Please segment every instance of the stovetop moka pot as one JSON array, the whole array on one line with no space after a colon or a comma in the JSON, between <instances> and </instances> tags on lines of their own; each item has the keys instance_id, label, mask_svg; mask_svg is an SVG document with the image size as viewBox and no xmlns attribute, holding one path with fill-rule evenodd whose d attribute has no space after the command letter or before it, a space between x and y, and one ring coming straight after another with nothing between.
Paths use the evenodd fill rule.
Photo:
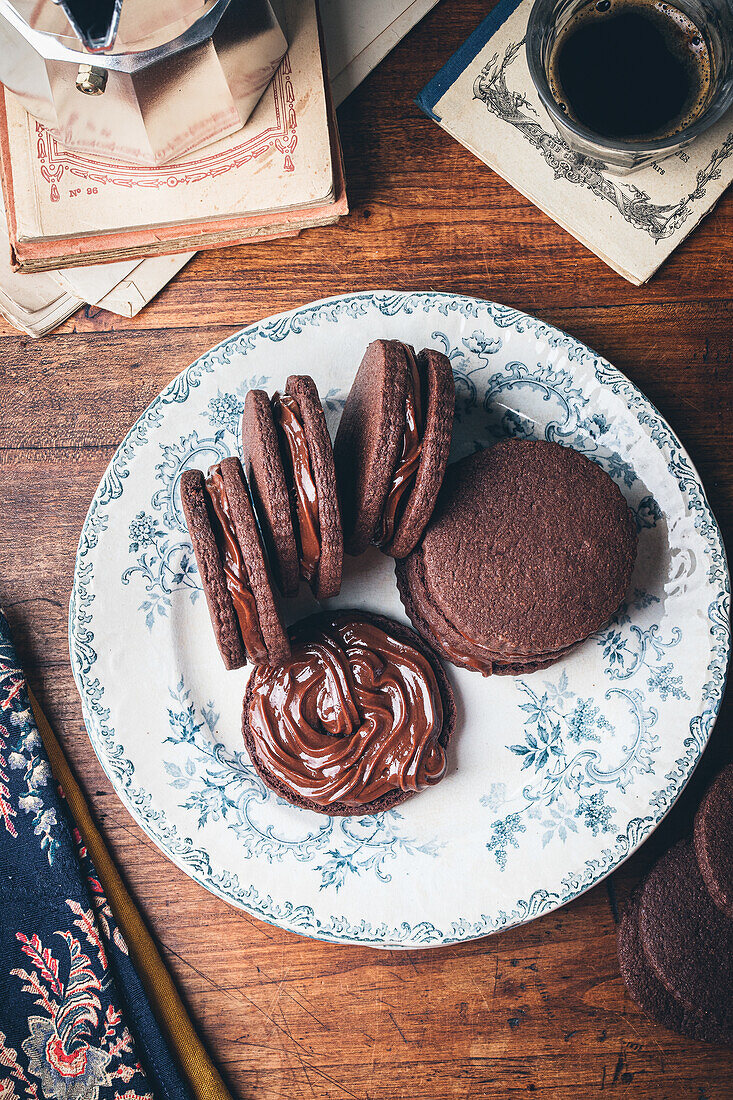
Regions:
<instances>
[{"instance_id":1,"label":"stovetop moka pot","mask_svg":"<svg viewBox=\"0 0 733 1100\"><path fill-rule=\"evenodd\" d=\"M0 80L22 103L68 149L137 164L159 165L192 152L243 127L277 68L288 46L270 0L0 0Z\"/></svg>"}]
</instances>

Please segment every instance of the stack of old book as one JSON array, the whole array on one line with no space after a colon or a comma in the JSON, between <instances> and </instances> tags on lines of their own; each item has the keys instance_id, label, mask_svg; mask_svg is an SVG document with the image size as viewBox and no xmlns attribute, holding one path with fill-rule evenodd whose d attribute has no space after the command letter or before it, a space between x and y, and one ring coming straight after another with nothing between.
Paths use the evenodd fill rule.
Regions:
<instances>
[{"instance_id":1,"label":"stack of old book","mask_svg":"<svg viewBox=\"0 0 733 1100\"><path fill-rule=\"evenodd\" d=\"M274 78L243 130L162 167L141 167L68 151L0 85L0 157L11 266L16 273L51 272L72 305L94 298L101 307L117 300L129 314L169 279L193 251L235 243L295 235L304 228L335 222L347 209L341 152L325 70L315 0L287 0L282 4L289 48Z\"/></svg>"},{"instance_id":2,"label":"stack of old book","mask_svg":"<svg viewBox=\"0 0 733 1100\"><path fill-rule=\"evenodd\" d=\"M279 0L279 13L288 36L289 53L246 127L227 139L160 169L146 169L69 153L0 87L0 156L8 215L7 226L0 194L0 314L33 337L51 331L85 303L127 317L133 316L165 285L199 248L292 235L306 227L333 221L347 210L340 148L332 112L435 4L437 0L383 0L365 5L361 0L321 0L318 4L330 76L330 95L319 41L315 0Z\"/></svg>"}]
</instances>

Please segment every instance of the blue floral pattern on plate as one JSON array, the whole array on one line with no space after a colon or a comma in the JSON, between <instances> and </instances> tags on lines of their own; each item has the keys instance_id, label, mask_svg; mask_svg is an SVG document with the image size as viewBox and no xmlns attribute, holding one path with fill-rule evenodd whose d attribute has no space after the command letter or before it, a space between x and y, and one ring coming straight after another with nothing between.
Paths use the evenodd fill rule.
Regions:
<instances>
[{"instance_id":1,"label":"blue floral pattern on plate","mask_svg":"<svg viewBox=\"0 0 733 1100\"><path fill-rule=\"evenodd\" d=\"M131 429L102 480L82 531L70 611L71 656L92 745L126 806L165 853L203 886L262 918L319 938L389 947L428 946L481 936L549 911L601 880L647 836L679 795L709 736L722 693L729 650L729 581L721 539L695 471L669 426L626 378L580 343L538 320L494 303L442 294L382 292L334 298L255 324L198 359L166 388ZM239 451L244 394L252 387L278 388L293 370L314 374L332 431L365 344L377 336L394 336L442 349L452 361L457 391L453 459L505 436L545 438L575 447L602 465L626 495L640 531L640 553L630 595L612 622L563 663L526 677L488 679L450 668L461 714L448 778L389 814L343 820L312 814L286 804L263 785L242 747L238 715L247 672L223 673L215 649L180 506L180 474ZM374 552L348 565L339 604L368 607L403 619L389 560ZM291 621L313 608L302 596L286 610Z\"/></svg>"}]
</instances>

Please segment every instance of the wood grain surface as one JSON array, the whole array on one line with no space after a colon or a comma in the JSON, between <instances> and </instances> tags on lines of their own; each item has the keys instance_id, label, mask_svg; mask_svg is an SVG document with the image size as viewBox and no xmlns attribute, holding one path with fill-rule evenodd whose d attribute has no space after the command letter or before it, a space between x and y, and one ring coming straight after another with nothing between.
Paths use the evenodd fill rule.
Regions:
<instances>
[{"instance_id":1,"label":"wood grain surface","mask_svg":"<svg viewBox=\"0 0 733 1100\"><path fill-rule=\"evenodd\" d=\"M631 287L423 116L412 102L415 95L492 6L475 0L444 0L339 110L352 214L336 227L310 231L295 240L201 253L139 317L128 322L94 309L85 309L51 336L35 343L0 322L0 594L29 677L61 739L127 882L149 922L199 1029L237 1098L367 1099L537 1096L551 1100L596 1096L712 1100L733 1097L733 1055L724 1049L685 1041L648 1020L623 991L616 959L616 909L661 849L686 831L707 780L731 756L731 707L728 699L708 751L683 797L651 840L607 882L558 912L488 940L433 951L385 952L315 943L251 919L211 896L168 862L121 807L87 740L67 655L67 611L77 540L89 502L114 449L137 416L171 378L207 348L249 322L325 295L370 288L435 289L480 295L529 311L588 342L636 382L674 426L698 467L726 537L733 529L733 196L730 192L646 287Z\"/></svg>"}]
</instances>

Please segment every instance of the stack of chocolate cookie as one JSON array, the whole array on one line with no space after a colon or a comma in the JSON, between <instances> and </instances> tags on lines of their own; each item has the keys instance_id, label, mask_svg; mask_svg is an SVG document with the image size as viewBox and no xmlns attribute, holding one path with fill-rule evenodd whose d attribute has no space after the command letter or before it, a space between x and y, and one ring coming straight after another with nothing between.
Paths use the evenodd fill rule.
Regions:
<instances>
[{"instance_id":1,"label":"stack of chocolate cookie","mask_svg":"<svg viewBox=\"0 0 733 1100\"><path fill-rule=\"evenodd\" d=\"M449 466L432 517L417 547L396 565L398 589L411 623L436 650L456 665L488 674L527 674L559 659L607 622L621 603L629 583L636 555L637 535L634 518L619 489L601 467L573 449L546 441L507 439Z\"/></svg>"},{"instance_id":2,"label":"stack of chocolate cookie","mask_svg":"<svg viewBox=\"0 0 733 1100\"><path fill-rule=\"evenodd\" d=\"M733 764L715 778L696 815L693 838L679 842L660 858L630 899L619 928L618 951L622 977L634 1001L661 1024L688 1037L716 1043L733 1044L733 828Z\"/></svg>"}]
</instances>

